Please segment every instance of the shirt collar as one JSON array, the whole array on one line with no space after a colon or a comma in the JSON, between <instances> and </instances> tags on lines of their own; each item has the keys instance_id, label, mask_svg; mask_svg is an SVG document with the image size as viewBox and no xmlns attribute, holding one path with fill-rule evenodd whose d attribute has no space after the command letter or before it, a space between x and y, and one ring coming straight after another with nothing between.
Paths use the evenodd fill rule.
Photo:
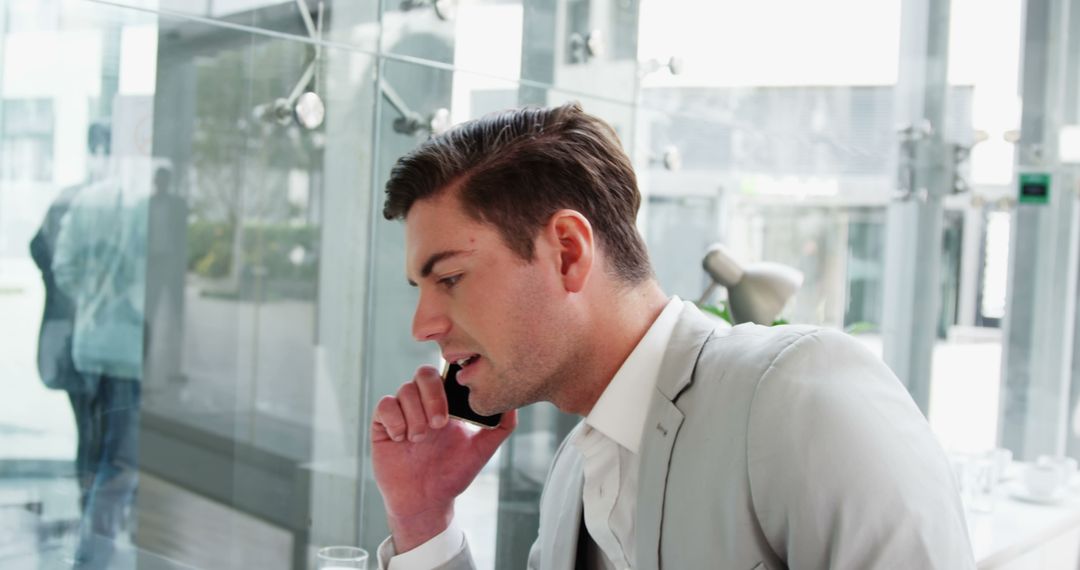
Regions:
<instances>
[{"instance_id":1,"label":"shirt collar","mask_svg":"<svg viewBox=\"0 0 1080 570\"><path fill-rule=\"evenodd\" d=\"M585 419L586 425L600 432L634 454L638 454L648 410L657 381L661 363L684 303L677 296L673 296L617 372Z\"/></svg>"}]
</instances>

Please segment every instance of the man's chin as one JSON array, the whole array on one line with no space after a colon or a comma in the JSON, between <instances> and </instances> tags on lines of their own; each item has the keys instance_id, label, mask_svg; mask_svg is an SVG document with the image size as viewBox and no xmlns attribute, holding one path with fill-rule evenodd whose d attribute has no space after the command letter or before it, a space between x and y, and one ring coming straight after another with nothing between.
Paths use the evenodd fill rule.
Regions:
<instances>
[{"instance_id":1,"label":"man's chin","mask_svg":"<svg viewBox=\"0 0 1080 570\"><path fill-rule=\"evenodd\" d=\"M475 405L470 402L470 407L478 414L482 416L492 416L506 412L505 408L501 406L481 405Z\"/></svg>"},{"instance_id":2,"label":"man's chin","mask_svg":"<svg viewBox=\"0 0 1080 570\"><path fill-rule=\"evenodd\" d=\"M491 402L487 401L482 398L477 398L475 392L469 396L469 405L472 410L478 414L484 416L492 416L501 413L503 413L511 408L497 402Z\"/></svg>"}]
</instances>

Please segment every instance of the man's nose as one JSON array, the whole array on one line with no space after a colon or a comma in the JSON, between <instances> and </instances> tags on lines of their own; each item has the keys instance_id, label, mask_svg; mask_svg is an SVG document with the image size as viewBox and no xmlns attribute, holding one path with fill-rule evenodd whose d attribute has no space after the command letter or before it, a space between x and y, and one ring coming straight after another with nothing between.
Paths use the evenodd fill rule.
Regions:
<instances>
[{"instance_id":1,"label":"man's nose","mask_svg":"<svg viewBox=\"0 0 1080 570\"><path fill-rule=\"evenodd\" d=\"M422 293L417 303L411 330L416 341L438 341L450 330L450 321L442 307L436 302L428 299Z\"/></svg>"}]
</instances>

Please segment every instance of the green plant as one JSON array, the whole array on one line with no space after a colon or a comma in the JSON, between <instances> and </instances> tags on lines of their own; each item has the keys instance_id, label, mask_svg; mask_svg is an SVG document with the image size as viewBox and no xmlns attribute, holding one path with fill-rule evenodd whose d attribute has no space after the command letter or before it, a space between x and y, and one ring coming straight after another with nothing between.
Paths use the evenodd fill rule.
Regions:
<instances>
[{"instance_id":1,"label":"green plant","mask_svg":"<svg viewBox=\"0 0 1080 570\"><path fill-rule=\"evenodd\" d=\"M877 324L870 322L862 321L858 321L847 326L844 330L846 333L854 335L877 332L879 328Z\"/></svg>"},{"instance_id":2,"label":"green plant","mask_svg":"<svg viewBox=\"0 0 1080 570\"><path fill-rule=\"evenodd\" d=\"M725 301L720 301L716 304L698 304L699 309L703 311L714 315L733 325L736 324ZM777 326L791 324L785 319L777 319L769 326Z\"/></svg>"},{"instance_id":3,"label":"green plant","mask_svg":"<svg viewBox=\"0 0 1080 570\"><path fill-rule=\"evenodd\" d=\"M296 263L291 257L294 248L300 247L309 254L318 248L318 228L313 226L294 226L286 224L269 224L247 223L244 228L248 238L244 243L241 262L243 267L260 266L270 278L292 278L311 279L317 274L317 267L311 262ZM232 264L234 231L229 223L197 221L188 226L188 270L204 277L219 278L228 275Z\"/></svg>"},{"instance_id":4,"label":"green plant","mask_svg":"<svg viewBox=\"0 0 1080 570\"><path fill-rule=\"evenodd\" d=\"M189 224L187 232L187 269L203 277L220 278L228 275L232 264L232 241L233 232L229 224L222 222L218 223L202 221L197 221Z\"/></svg>"}]
</instances>

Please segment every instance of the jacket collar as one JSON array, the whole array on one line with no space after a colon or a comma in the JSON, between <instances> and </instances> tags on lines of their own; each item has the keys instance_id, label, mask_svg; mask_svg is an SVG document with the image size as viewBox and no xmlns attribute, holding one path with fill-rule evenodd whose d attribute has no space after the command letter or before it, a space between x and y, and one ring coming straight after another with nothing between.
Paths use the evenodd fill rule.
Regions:
<instances>
[{"instance_id":1,"label":"jacket collar","mask_svg":"<svg viewBox=\"0 0 1080 570\"><path fill-rule=\"evenodd\" d=\"M683 308L670 340L661 365L657 385L658 392L669 401L675 401L678 396L692 381L692 375L698 359L706 341L717 327L717 321L705 315L691 302L684 301Z\"/></svg>"},{"instance_id":2,"label":"jacket collar","mask_svg":"<svg viewBox=\"0 0 1080 570\"><path fill-rule=\"evenodd\" d=\"M687 301L674 330L661 366L656 388L650 405L642 442L637 503L636 539L637 545L637 568L641 570L655 570L659 568L659 558L663 505L672 450L684 417L673 401L692 383L694 370L705 343L716 328L716 323Z\"/></svg>"}]
</instances>

